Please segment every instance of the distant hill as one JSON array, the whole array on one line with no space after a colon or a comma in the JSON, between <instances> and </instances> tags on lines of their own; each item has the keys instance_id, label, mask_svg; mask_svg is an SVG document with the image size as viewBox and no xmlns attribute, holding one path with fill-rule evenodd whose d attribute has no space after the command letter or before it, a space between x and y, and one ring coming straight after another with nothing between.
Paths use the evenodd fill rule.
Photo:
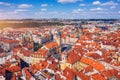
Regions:
<instances>
[{"instance_id":1,"label":"distant hill","mask_svg":"<svg viewBox=\"0 0 120 80\"><path fill-rule=\"evenodd\" d=\"M0 21L0 27L1 29L7 27L17 28L28 27L36 27L47 26L60 25L64 25L62 23L58 22L50 22L36 21Z\"/></svg>"},{"instance_id":2,"label":"distant hill","mask_svg":"<svg viewBox=\"0 0 120 80\"><path fill-rule=\"evenodd\" d=\"M120 19L62 19L55 18L51 19L21 19L17 20L13 19L14 20L10 19L12 20L0 20L0 29L7 27L17 28L28 27L34 27L49 26L54 26L59 25L57 26L66 24L68 25L71 24L73 25L77 23L77 24L81 22L81 23L85 23L91 21L98 21L107 22L111 22L120 21Z\"/></svg>"}]
</instances>

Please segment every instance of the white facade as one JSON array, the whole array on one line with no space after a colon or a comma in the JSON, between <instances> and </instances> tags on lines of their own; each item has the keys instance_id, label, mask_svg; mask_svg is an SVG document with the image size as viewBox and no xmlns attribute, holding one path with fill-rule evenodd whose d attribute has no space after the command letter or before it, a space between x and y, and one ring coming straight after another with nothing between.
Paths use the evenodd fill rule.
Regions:
<instances>
[{"instance_id":1,"label":"white facade","mask_svg":"<svg viewBox=\"0 0 120 80\"><path fill-rule=\"evenodd\" d=\"M2 44L2 48L7 51L10 50L12 50L15 46L19 45L19 42L11 43L7 43L3 42Z\"/></svg>"},{"instance_id":2,"label":"white facade","mask_svg":"<svg viewBox=\"0 0 120 80\"><path fill-rule=\"evenodd\" d=\"M5 64L6 58L7 57L4 57L0 58L0 64Z\"/></svg>"},{"instance_id":3,"label":"white facade","mask_svg":"<svg viewBox=\"0 0 120 80\"><path fill-rule=\"evenodd\" d=\"M42 36L42 37L35 35L33 37L34 42L37 43L41 44L51 41L52 37L51 35L47 36Z\"/></svg>"}]
</instances>

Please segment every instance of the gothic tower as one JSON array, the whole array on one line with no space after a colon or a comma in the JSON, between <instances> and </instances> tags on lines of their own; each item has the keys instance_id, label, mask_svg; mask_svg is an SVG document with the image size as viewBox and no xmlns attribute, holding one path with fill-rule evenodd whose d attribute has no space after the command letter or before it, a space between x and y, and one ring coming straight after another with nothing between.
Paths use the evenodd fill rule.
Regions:
<instances>
[{"instance_id":1,"label":"gothic tower","mask_svg":"<svg viewBox=\"0 0 120 80\"><path fill-rule=\"evenodd\" d=\"M30 37L29 44L32 48L32 51L34 51L34 42L33 37L31 32Z\"/></svg>"},{"instance_id":2,"label":"gothic tower","mask_svg":"<svg viewBox=\"0 0 120 80\"><path fill-rule=\"evenodd\" d=\"M58 43L59 47L58 52L61 53L61 45L62 47L61 43L62 45L61 33L58 29L56 37L56 42Z\"/></svg>"},{"instance_id":3,"label":"gothic tower","mask_svg":"<svg viewBox=\"0 0 120 80\"><path fill-rule=\"evenodd\" d=\"M79 28L80 38L83 34L83 29L82 24L79 24Z\"/></svg>"},{"instance_id":4,"label":"gothic tower","mask_svg":"<svg viewBox=\"0 0 120 80\"><path fill-rule=\"evenodd\" d=\"M83 35L83 29L81 24L77 24L76 26L75 24L76 33L76 37L79 38Z\"/></svg>"},{"instance_id":5,"label":"gothic tower","mask_svg":"<svg viewBox=\"0 0 120 80\"><path fill-rule=\"evenodd\" d=\"M20 36L20 45L23 46L25 41L25 39L22 33Z\"/></svg>"}]
</instances>

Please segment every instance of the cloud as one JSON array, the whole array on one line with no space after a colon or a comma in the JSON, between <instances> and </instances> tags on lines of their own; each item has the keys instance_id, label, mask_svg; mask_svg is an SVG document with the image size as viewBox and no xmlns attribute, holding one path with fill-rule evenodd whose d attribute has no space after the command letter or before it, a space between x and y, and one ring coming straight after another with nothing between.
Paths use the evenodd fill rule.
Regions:
<instances>
[{"instance_id":1,"label":"cloud","mask_svg":"<svg viewBox=\"0 0 120 80\"><path fill-rule=\"evenodd\" d=\"M84 10L81 9L76 9L71 12L74 14L78 14Z\"/></svg>"},{"instance_id":2,"label":"cloud","mask_svg":"<svg viewBox=\"0 0 120 80\"><path fill-rule=\"evenodd\" d=\"M42 8L41 11L44 12L48 10L46 8Z\"/></svg>"},{"instance_id":3,"label":"cloud","mask_svg":"<svg viewBox=\"0 0 120 80\"><path fill-rule=\"evenodd\" d=\"M95 13L102 14L110 14L107 12L103 11L99 11Z\"/></svg>"},{"instance_id":4,"label":"cloud","mask_svg":"<svg viewBox=\"0 0 120 80\"><path fill-rule=\"evenodd\" d=\"M0 19L20 19L25 17L28 16L23 13L25 11L21 10L15 10L13 11L6 11L0 12ZM9 16L8 17L8 15L9 15Z\"/></svg>"},{"instance_id":5,"label":"cloud","mask_svg":"<svg viewBox=\"0 0 120 80\"><path fill-rule=\"evenodd\" d=\"M50 14L54 15L53 14L55 15L59 13L57 11L47 12L39 11L41 12L35 12L35 15L39 16L40 15L44 15L44 17L47 13L47 15L49 14L52 15Z\"/></svg>"},{"instance_id":6,"label":"cloud","mask_svg":"<svg viewBox=\"0 0 120 80\"><path fill-rule=\"evenodd\" d=\"M47 4L41 4L41 7L47 7L49 5Z\"/></svg>"},{"instance_id":7,"label":"cloud","mask_svg":"<svg viewBox=\"0 0 120 80\"><path fill-rule=\"evenodd\" d=\"M94 0L93 5L101 5L101 2L99 1L95 1Z\"/></svg>"},{"instance_id":8,"label":"cloud","mask_svg":"<svg viewBox=\"0 0 120 80\"><path fill-rule=\"evenodd\" d=\"M120 11L117 12L120 14Z\"/></svg>"},{"instance_id":9,"label":"cloud","mask_svg":"<svg viewBox=\"0 0 120 80\"><path fill-rule=\"evenodd\" d=\"M103 6L115 6L119 4L112 1L109 1L111 2L107 2L100 5Z\"/></svg>"},{"instance_id":10,"label":"cloud","mask_svg":"<svg viewBox=\"0 0 120 80\"><path fill-rule=\"evenodd\" d=\"M112 1L107 2L103 3L102 3L99 1L95 1L91 4L95 5L104 6L115 6L119 4Z\"/></svg>"},{"instance_id":11,"label":"cloud","mask_svg":"<svg viewBox=\"0 0 120 80\"><path fill-rule=\"evenodd\" d=\"M28 8L32 7L32 5L26 4L20 4L19 6L18 4L18 8Z\"/></svg>"},{"instance_id":12,"label":"cloud","mask_svg":"<svg viewBox=\"0 0 120 80\"><path fill-rule=\"evenodd\" d=\"M0 2L0 5L8 6L12 5L10 3L2 2Z\"/></svg>"},{"instance_id":13,"label":"cloud","mask_svg":"<svg viewBox=\"0 0 120 80\"><path fill-rule=\"evenodd\" d=\"M86 6L86 4L81 4L78 6Z\"/></svg>"},{"instance_id":14,"label":"cloud","mask_svg":"<svg viewBox=\"0 0 120 80\"><path fill-rule=\"evenodd\" d=\"M111 6L110 9L115 9L117 7L115 6Z\"/></svg>"},{"instance_id":15,"label":"cloud","mask_svg":"<svg viewBox=\"0 0 120 80\"><path fill-rule=\"evenodd\" d=\"M29 10L23 9L18 9L13 12L16 14L22 12L27 12Z\"/></svg>"},{"instance_id":16,"label":"cloud","mask_svg":"<svg viewBox=\"0 0 120 80\"><path fill-rule=\"evenodd\" d=\"M102 11L107 9L103 9L99 7L95 8L90 9L90 11Z\"/></svg>"},{"instance_id":17,"label":"cloud","mask_svg":"<svg viewBox=\"0 0 120 80\"><path fill-rule=\"evenodd\" d=\"M55 14L53 15L59 14L59 12L55 11L51 11L53 12L48 12L48 14ZM61 13L62 15L63 13L64 12Z\"/></svg>"},{"instance_id":18,"label":"cloud","mask_svg":"<svg viewBox=\"0 0 120 80\"><path fill-rule=\"evenodd\" d=\"M35 17L36 15L38 19L38 17L41 18L58 18L58 16L61 17L61 16L64 17L62 16L66 17L63 15L66 15L61 12L61 14L58 13L60 12L55 11L45 12L39 11L41 12L37 12L33 13L35 14Z\"/></svg>"},{"instance_id":19,"label":"cloud","mask_svg":"<svg viewBox=\"0 0 120 80\"><path fill-rule=\"evenodd\" d=\"M58 0L59 3L74 3L78 1L84 1L82 0Z\"/></svg>"}]
</instances>

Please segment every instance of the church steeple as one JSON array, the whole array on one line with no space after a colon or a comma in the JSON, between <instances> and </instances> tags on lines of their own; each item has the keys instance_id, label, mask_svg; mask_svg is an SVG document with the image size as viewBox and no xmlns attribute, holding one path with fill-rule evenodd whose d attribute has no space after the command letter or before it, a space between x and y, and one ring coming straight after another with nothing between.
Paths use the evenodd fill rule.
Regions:
<instances>
[{"instance_id":1,"label":"church steeple","mask_svg":"<svg viewBox=\"0 0 120 80\"><path fill-rule=\"evenodd\" d=\"M23 46L25 41L24 35L22 33L20 36L20 45Z\"/></svg>"},{"instance_id":2,"label":"church steeple","mask_svg":"<svg viewBox=\"0 0 120 80\"><path fill-rule=\"evenodd\" d=\"M77 24L75 25L76 33L76 37L79 38L83 35L83 29L81 24Z\"/></svg>"},{"instance_id":3,"label":"church steeple","mask_svg":"<svg viewBox=\"0 0 120 80\"><path fill-rule=\"evenodd\" d=\"M34 42L33 37L31 32L30 34L30 38L29 43L32 48L32 51L34 51Z\"/></svg>"},{"instance_id":4,"label":"church steeple","mask_svg":"<svg viewBox=\"0 0 120 80\"><path fill-rule=\"evenodd\" d=\"M59 47L59 53L61 53L61 46L62 42L61 37L61 33L58 29L57 34L56 42L58 43Z\"/></svg>"}]
</instances>

